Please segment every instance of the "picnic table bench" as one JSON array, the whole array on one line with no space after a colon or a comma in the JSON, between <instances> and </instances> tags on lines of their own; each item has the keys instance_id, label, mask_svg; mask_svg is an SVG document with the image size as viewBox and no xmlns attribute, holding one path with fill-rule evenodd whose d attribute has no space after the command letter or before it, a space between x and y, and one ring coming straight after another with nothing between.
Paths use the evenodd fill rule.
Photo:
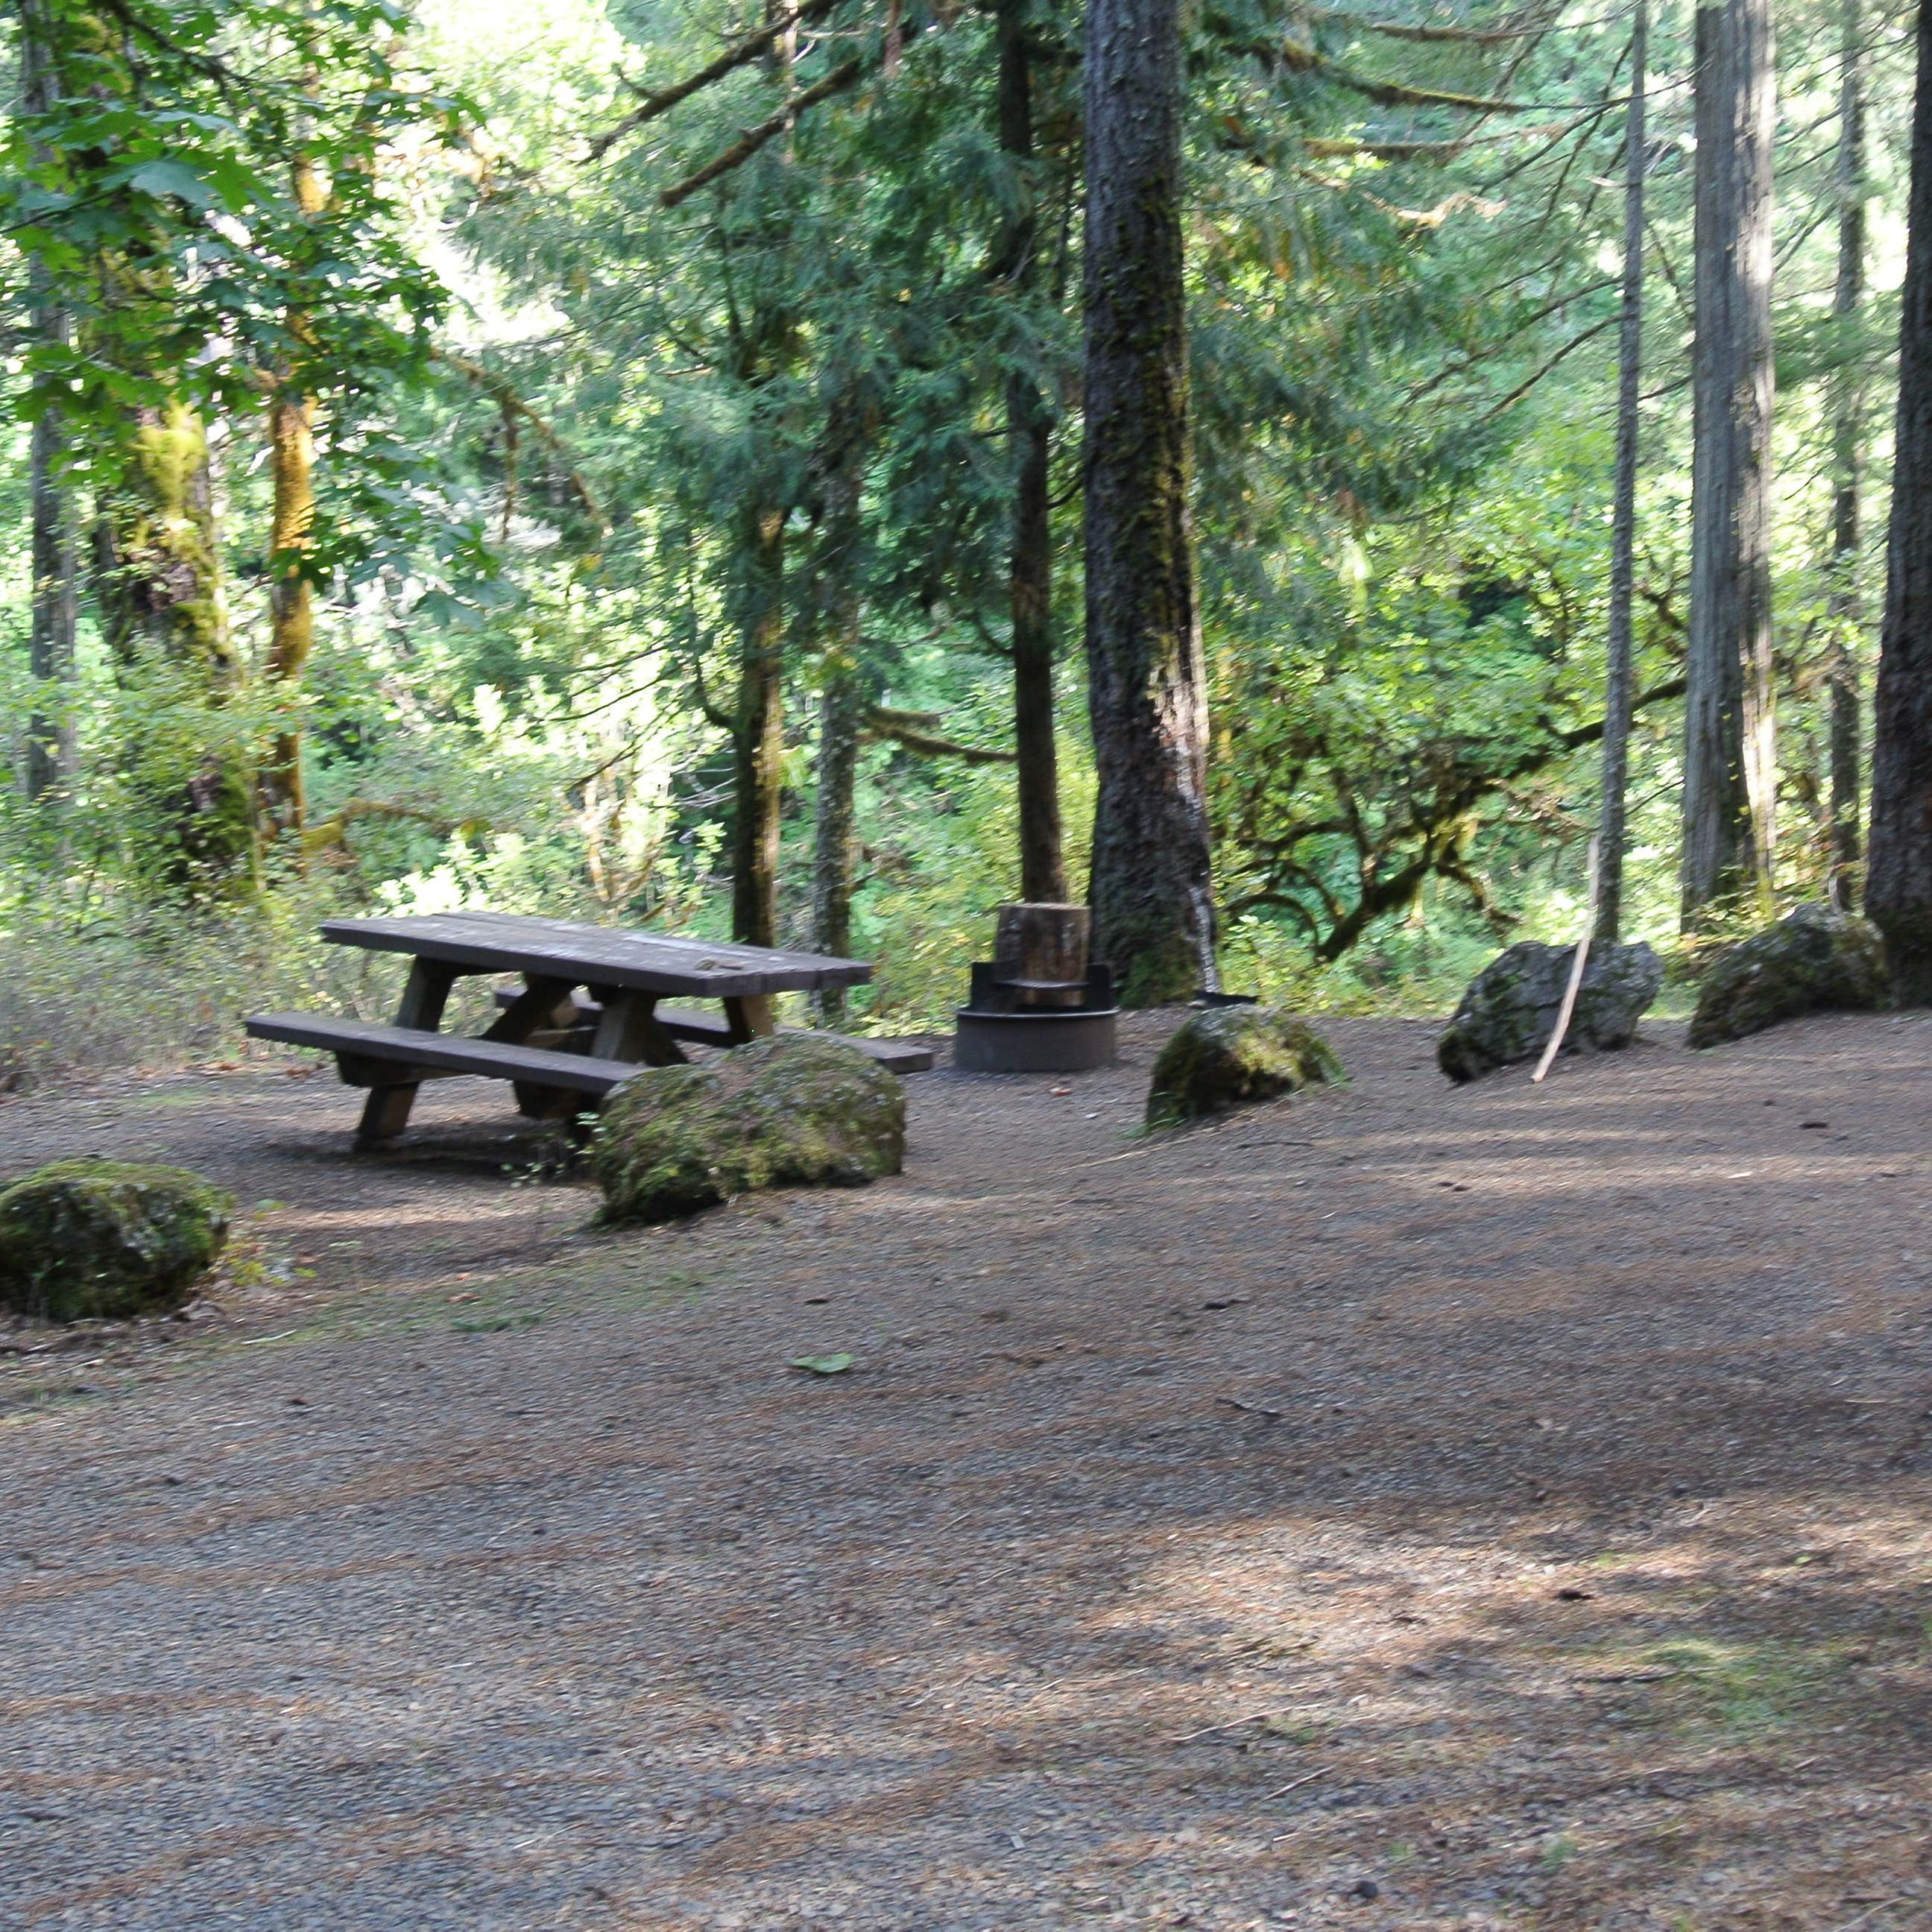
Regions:
<instances>
[{"instance_id":1,"label":"picnic table bench","mask_svg":"<svg viewBox=\"0 0 1932 1932\"><path fill-rule=\"evenodd\" d=\"M680 1041L730 1047L776 1031L770 1000L778 992L862 984L872 975L867 962L518 915L463 913L326 921L320 932L330 942L408 955L412 962L395 1022L390 1024L302 1012L260 1013L246 1022L251 1037L334 1052L344 1082L369 1089L357 1137L367 1144L402 1133L420 1085L428 1078L472 1074L512 1081L520 1111L538 1119L568 1116L645 1066L686 1060ZM479 1037L439 1031L449 992L460 976L520 974L522 988L499 991L497 1018ZM932 1066L932 1050L914 1042L851 1037L848 1042L901 1075ZM660 1006L664 995L717 1000L721 1014Z\"/></svg>"}]
</instances>

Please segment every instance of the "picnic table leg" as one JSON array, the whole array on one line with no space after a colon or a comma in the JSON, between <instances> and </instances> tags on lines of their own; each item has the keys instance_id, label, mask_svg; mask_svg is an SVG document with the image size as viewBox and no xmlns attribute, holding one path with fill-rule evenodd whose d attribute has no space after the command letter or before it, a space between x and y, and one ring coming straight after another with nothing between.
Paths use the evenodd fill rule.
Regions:
<instances>
[{"instance_id":1,"label":"picnic table leg","mask_svg":"<svg viewBox=\"0 0 1932 1932\"><path fill-rule=\"evenodd\" d=\"M770 996L746 996L725 998L723 1001L734 1045L745 1044L757 1038L775 1034L777 1030Z\"/></svg>"},{"instance_id":2,"label":"picnic table leg","mask_svg":"<svg viewBox=\"0 0 1932 1932\"><path fill-rule=\"evenodd\" d=\"M454 969L443 963L419 958L414 959L397 1016L397 1025L433 1031L438 1030L455 975ZM376 1142L398 1137L406 1128L420 1082L406 1082L372 1086L365 1102L358 1133L358 1144Z\"/></svg>"},{"instance_id":3,"label":"picnic table leg","mask_svg":"<svg viewBox=\"0 0 1932 1932\"><path fill-rule=\"evenodd\" d=\"M602 1013L590 1050L593 1057L658 1066L685 1064L688 1058L676 1041L655 1018L657 995L603 988L598 992Z\"/></svg>"}]
</instances>

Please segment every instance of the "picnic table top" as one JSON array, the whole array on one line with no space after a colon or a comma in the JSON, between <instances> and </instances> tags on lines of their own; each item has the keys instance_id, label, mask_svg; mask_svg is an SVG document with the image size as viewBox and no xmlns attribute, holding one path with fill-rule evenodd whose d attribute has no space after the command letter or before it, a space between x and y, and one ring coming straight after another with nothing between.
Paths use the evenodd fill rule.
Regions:
<instances>
[{"instance_id":1,"label":"picnic table top","mask_svg":"<svg viewBox=\"0 0 1932 1932\"><path fill-rule=\"evenodd\" d=\"M787 991L859 984L871 979L872 965L863 962L592 925L586 922L512 914L463 912L325 921L321 936L334 943L409 954L481 971L518 971L556 977L572 983L719 998L752 998Z\"/></svg>"}]
</instances>

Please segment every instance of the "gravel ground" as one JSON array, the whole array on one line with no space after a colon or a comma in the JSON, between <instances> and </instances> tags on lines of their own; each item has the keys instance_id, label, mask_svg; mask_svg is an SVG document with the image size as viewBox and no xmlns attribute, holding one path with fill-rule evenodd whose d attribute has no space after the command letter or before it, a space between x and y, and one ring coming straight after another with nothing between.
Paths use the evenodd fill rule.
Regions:
<instances>
[{"instance_id":1,"label":"gravel ground","mask_svg":"<svg viewBox=\"0 0 1932 1932\"><path fill-rule=\"evenodd\" d=\"M252 1202L232 1283L200 1316L0 1357L0 1924L146 1932L848 1928L862 1932L1022 1932L1057 1927L1658 1928L1658 1932L1892 1932L1932 1926L1932 1020L1841 1016L1692 1057L1667 1025L1628 1053L1450 1090L1417 1024L1334 1022L1352 1085L1174 1136L1132 1136L1162 1017L1136 1022L1122 1067L1064 1080L917 1076L906 1175L861 1192L767 1196L666 1231L607 1234L487 1085L440 1084L406 1147L372 1158L346 1151L356 1096L260 1062L0 1106L0 1174L89 1150L185 1160ZM788 1363L838 1349L857 1366L820 1381Z\"/></svg>"}]
</instances>

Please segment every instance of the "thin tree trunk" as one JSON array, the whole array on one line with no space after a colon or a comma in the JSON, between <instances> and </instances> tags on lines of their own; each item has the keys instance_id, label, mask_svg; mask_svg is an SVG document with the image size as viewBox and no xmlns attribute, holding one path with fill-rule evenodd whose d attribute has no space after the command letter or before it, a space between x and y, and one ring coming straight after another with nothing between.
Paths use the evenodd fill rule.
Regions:
<instances>
[{"instance_id":1,"label":"thin tree trunk","mask_svg":"<svg viewBox=\"0 0 1932 1932\"><path fill-rule=\"evenodd\" d=\"M813 890L813 949L821 955L850 957L856 780L865 701L862 673L848 649L841 641L828 652L820 701ZM814 994L815 1010L822 1024L836 1027L845 1016L845 989L826 987Z\"/></svg>"},{"instance_id":2,"label":"thin tree trunk","mask_svg":"<svg viewBox=\"0 0 1932 1932\"><path fill-rule=\"evenodd\" d=\"M1196 986L1216 986L1210 850L1205 800L1206 680L1194 586L1181 202L1180 119L1184 92L1178 0L1091 0L1087 12L1084 74L1087 199L1084 256L1086 614L1090 712L1098 784L1091 887L1097 953L1112 963L1124 1000L1142 1006L1184 997Z\"/></svg>"},{"instance_id":3,"label":"thin tree trunk","mask_svg":"<svg viewBox=\"0 0 1932 1932\"><path fill-rule=\"evenodd\" d=\"M306 825L306 799L302 764L302 734L295 706L314 642L313 596L303 558L310 547L315 507L313 483L314 398L279 388L271 404L268 424L274 490L269 547L274 570L270 584L271 636L265 670L284 707L262 776L262 802L272 820L284 831L298 835ZM321 172L311 157L298 153L291 166L292 184L296 205L305 215L320 213L326 192ZM308 313L294 306L286 319L291 338L307 341L310 324Z\"/></svg>"},{"instance_id":4,"label":"thin tree trunk","mask_svg":"<svg viewBox=\"0 0 1932 1932\"><path fill-rule=\"evenodd\" d=\"M1050 413L1032 374L1017 367L1008 375L1006 407L1016 487L1009 572L1022 899L1038 902L1063 902L1067 895L1058 782L1053 694L1052 556L1049 500ZM1002 242L1003 267L1016 308L1027 306L1038 286L1036 215L1030 172L1034 153L1031 49L1027 26L1028 0L1000 0L997 22L999 59L998 106L1000 144L1015 165L1019 199Z\"/></svg>"},{"instance_id":5,"label":"thin tree trunk","mask_svg":"<svg viewBox=\"0 0 1932 1932\"><path fill-rule=\"evenodd\" d=\"M1875 696L1867 910L1885 934L1894 992L1906 1004L1932 1004L1932 8L1921 7L1917 20L1917 82L1912 128L1908 254L1903 292L1899 384L1886 608Z\"/></svg>"},{"instance_id":6,"label":"thin tree trunk","mask_svg":"<svg viewBox=\"0 0 1932 1932\"><path fill-rule=\"evenodd\" d=\"M1692 561L1684 752L1682 908L1687 926L1708 907L1752 892L1768 904L1774 854L1774 759L1768 507L1772 407L1772 158L1775 100L1770 0L1702 0L1696 13L1696 253Z\"/></svg>"},{"instance_id":7,"label":"thin tree trunk","mask_svg":"<svg viewBox=\"0 0 1932 1932\"><path fill-rule=\"evenodd\" d=\"M1852 335L1864 296L1866 240L1865 64L1860 0L1844 0L1840 128L1837 164L1838 260L1833 311L1840 328L1840 362L1833 380L1832 436L1834 484L1828 619L1832 639L1828 670L1829 865L1828 893L1832 904L1849 911L1857 906L1859 859L1860 704L1855 643L1862 616L1858 574L1862 539L1862 382Z\"/></svg>"},{"instance_id":8,"label":"thin tree trunk","mask_svg":"<svg viewBox=\"0 0 1932 1932\"><path fill-rule=\"evenodd\" d=\"M767 946L776 945L783 742L784 512L770 504L754 501L745 512L740 680L733 733L734 781L733 936L741 943Z\"/></svg>"},{"instance_id":9,"label":"thin tree trunk","mask_svg":"<svg viewBox=\"0 0 1932 1932\"><path fill-rule=\"evenodd\" d=\"M35 710L28 723L25 778L26 796L35 802L58 798L70 790L77 769L76 740L65 689L73 681L76 618L77 528L70 487L64 473L67 439L58 411L50 406L36 416L31 435L29 461L31 518L30 670L52 700L52 710ZM25 0L20 10L21 101L28 112L46 112L58 95L52 37L40 4ZM38 343L63 347L70 340L70 317L53 292L46 268L36 257L28 265L28 328ZM37 143L34 159L44 165L51 151Z\"/></svg>"},{"instance_id":10,"label":"thin tree trunk","mask_svg":"<svg viewBox=\"0 0 1932 1932\"><path fill-rule=\"evenodd\" d=\"M812 893L813 950L834 957L850 956L854 880L855 794L861 734L872 684L865 670L862 629L864 584L862 568L861 496L866 458L878 425L878 412L866 395L845 394L836 398L830 415L818 608L826 637L820 712ZM814 1010L821 1024L836 1027L845 1016L845 988L824 987L813 995Z\"/></svg>"},{"instance_id":11,"label":"thin tree trunk","mask_svg":"<svg viewBox=\"0 0 1932 1932\"><path fill-rule=\"evenodd\" d=\"M1626 116L1624 254L1606 663L1606 703L1598 851L1597 930L1603 942L1613 944L1621 938L1629 733L1634 691L1633 592L1643 296L1648 0L1636 0L1631 39L1631 91Z\"/></svg>"}]
</instances>

